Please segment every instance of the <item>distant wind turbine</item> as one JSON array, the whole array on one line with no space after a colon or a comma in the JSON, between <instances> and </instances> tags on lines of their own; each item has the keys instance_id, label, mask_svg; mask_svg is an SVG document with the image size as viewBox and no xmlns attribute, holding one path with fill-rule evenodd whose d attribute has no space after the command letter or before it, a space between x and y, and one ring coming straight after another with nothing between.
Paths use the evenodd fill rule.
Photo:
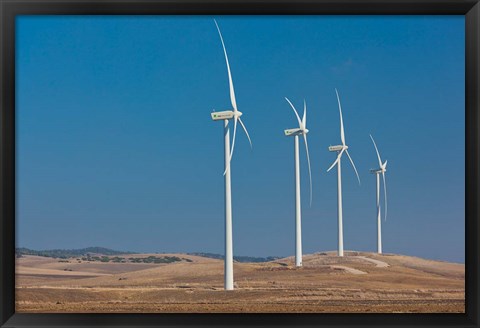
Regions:
<instances>
[{"instance_id":1,"label":"distant wind turbine","mask_svg":"<svg viewBox=\"0 0 480 328\"><path fill-rule=\"evenodd\" d=\"M301 208L300 185L299 150L299 135L303 135L305 145L308 164L310 183L310 207L312 202L312 184L310 163L307 139L307 134L309 131L306 127L306 103L304 99L304 113L301 121L295 108L288 98L285 98L293 110L297 118L299 124L299 128L285 130L285 136L294 136L295 140L294 146L295 168L295 197L296 211L295 209L296 217L296 234L295 263L296 267L302 267L302 256L301 223Z\"/></svg>"},{"instance_id":2,"label":"distant wind turbine","mask_svg":"<svg viewBox=\"0 0 480 328\"><path fill-rule=\"evenodd\" d=\"M357 170L353 161L351 157L348 152L348 147L345 142L344 130L342 113L340 101L337 89L335 89L337 98L340 115L340 133L342 145L330 146L329 151L333 152L337 152L337 158L327 171L328 173L336 164L338 171L338 256L344 256L343 247L343 224L342 201L342 195L341 166L341 158L343 153L346 153L355 171L359 184L360 186L360 179Z\"/></svg>"},{"instance_id":3,"label":"distant wind turbine","mask_svg":"<svg viewBox=\"0 0 480 328\"><path fill-rule=\"evenodd\" d=\"M233 252L232 229L231 189L231 171L230 164L233 153L235 142L237 122L239 122L244 130L252 148L252 144L248 132L240 117L242 116L242 112L238 111L235 96L234 88L227 54L222 35L216 20L214 21L218 31L224 52L227 68L229 83L230 95L231 103L233 110L230 110L218 112L212 112L211 116L214 121L223 120L224 122L224 144L225 170L223 174L225 178L225 257L224 286L225 290L234 290L233 279ZM230 141L229 120L233 118L234 122L234 126L232 146L230 151Z\"/></svg>"},{"instance_id":4,"label":"distant wind turbine","mask_svg":"<svg viewBox=\"0 0 480 328\"><path fill-rule=\"evenodd\" d=\"M380 196L380 173L382 176L384 187L385 216L385 221L387 217L387 196L385 176L386 168L388 160L386 160L383 164L376 144L371 134L370 136L376 151L378 159L379 164L379 168L370 170L371 174L376 174L376 195L377 217L377 250L378 254L382 254L382 245L381 222L381 217Z\"/></svg>"}]
</instances>

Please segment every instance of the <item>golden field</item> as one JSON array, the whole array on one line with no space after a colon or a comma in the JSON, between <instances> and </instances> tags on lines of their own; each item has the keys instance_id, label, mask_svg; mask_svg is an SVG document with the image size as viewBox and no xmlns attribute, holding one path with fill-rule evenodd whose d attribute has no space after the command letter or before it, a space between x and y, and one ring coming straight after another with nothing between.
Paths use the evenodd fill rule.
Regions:
<instances>
[{"instance_id":1,"label":"golden field","mask_svg":"<svg viewBox=\"0 0 480 328\"><path fill-rule=\"evenodd\" d=\"M17 259L16 272L16 312L71 313L252 313L282 312L289 313L345 313L349 312L402 313L436 313L440 312L465 313L465 265L429 260L401 255L358 252L346 252L343 258L337 257L334 251L303 256L303 268L295 268L293 257L260 263L234 263L234 276L236 289L232 291L223 291L223 260L183 254L128 254L124 257L173 256L181 257L182 261L162 264L144 263L109 263L82 261L74 258L62 261L52 258L25 255Z\"/></svg>"}]
</instances>

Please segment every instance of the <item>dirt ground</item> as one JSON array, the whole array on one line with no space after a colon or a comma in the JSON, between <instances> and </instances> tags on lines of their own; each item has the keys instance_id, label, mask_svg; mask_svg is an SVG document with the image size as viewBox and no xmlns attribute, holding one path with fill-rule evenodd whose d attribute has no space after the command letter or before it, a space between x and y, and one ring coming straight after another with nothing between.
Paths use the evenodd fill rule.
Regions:
<instances>
[{"instance_id":1,"label":"dirt ground","mask_svg":"<svg viewBox=\"0 0 480 328\"><path fill-rule=\"evenodd\" d=\"M303 267L295 269L293 257L286 258L264 263L234 263L235 291L223 291L223 261L184 254L164 254L192 260L167 264L79 262L72 258L69 263L50 258L27 256L17 259L16 292L16 312L71 313L198 313L265 313L272 312L295 313L345 313L349 312L402 313L465 313L465 268L463 264L434 261L400 255L357 252L346 252L346 257L340 258L333 251L303 256ZM142 254L136 256L147 256L152 254Z\"/></svg>"}]
</instances>

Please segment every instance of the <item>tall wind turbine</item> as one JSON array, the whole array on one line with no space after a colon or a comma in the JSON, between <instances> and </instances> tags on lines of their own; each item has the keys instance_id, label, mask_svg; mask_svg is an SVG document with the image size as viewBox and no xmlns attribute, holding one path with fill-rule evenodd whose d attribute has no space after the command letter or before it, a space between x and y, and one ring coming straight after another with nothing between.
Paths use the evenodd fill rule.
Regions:
<instances>
[{"instance_id":1,"label":"tall wind turbine","mask_svg":"<svg viewBox=\"0 0 480 328\"><path fill-rule=\"evenodd\" d=\"M330 152L337 152L337 158L327 171L328 172L337 164L338 176L338 256L344 256L343 247L343 224L342 201L342 192L341 169L341 158L343 153L346 153L355 171L359 184L360 186L360 179L357 170L353 161L348 151L348 146L346 145L344 131L343 120L340 100L337 89L335 89L337 98L340 115L340 127L341 145L332 146L328 147Z\"/></svg>"},{"instance_id":2,"label":"tall wind turbine","mask_svg":"<svg viewBox=\"0 0 480 328\"><path fill-rule=\"evenodd\" d=\"M224 286L225 290L234 290L233 279L233 252L232 229L231 189L231 171L230 164L234 148L236 134L237 122L239 122L246 134L251 146L252 144L247 130L240 117L242 116L242 112L238 111L236 102L234 89L230 67L226 50L222 35L216 20L214 21L218 31L224 52L228 75L231 104L233 109L219 112L212 112L211 116L214 121L223 120L224 122L224 144L225 170L223 174L225 178L225 243ZM229 120L234 119L234 126L232 144L232 146L230 150L230 137Z\"/></svg>"},{"instance_id":3,"label":"tall wind turbine","mask_svg":"<svg viewBox=\"0 0 480 328\"><path fill-rule=\"evenodd\" d=\"M378 159L379 168L370 170L371 174L376 174L376 195L377 217L377 250L378 254L382 254L382 246L381 223L381 217L380 196L380 173L382 176L384 187L385 216L385 221L387 216L387 196L385 176L386 168L388 160L386 160L383 164L376 144L371 134L370 136L376 151Z\"/></svg>"},{"instance_id":4,"label":"tall wind turbine","mask_svg":"<svg viewBox=\"0 0 480 328\"><path fill-rule=\"evenodd\" d=\"M299 150L299 135L303 135L305 145L309 171L310 183L310 207L312 202L312 184L310 163L307 139L307 134L309 131L306 127L306 103L304 99L304 113L301 121L295 108L288 98L285 98L293 110L297 118L299 124L299 128L285 130L285 136L294 136L295 140L294 146L295 168L295 197L296 211L295 209L296 217L296 233L295 263L296 267L302 267L302 252L301 229L301 209L300 186Z\"/></svg>"}]
</instances>

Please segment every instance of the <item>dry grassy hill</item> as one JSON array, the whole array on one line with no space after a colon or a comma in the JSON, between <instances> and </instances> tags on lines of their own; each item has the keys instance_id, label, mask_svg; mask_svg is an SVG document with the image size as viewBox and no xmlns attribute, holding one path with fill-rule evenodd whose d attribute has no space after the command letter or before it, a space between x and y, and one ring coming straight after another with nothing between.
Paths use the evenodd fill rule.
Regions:
<instances>
[{"instance_id":1,"label":"dry grassy hill","mask_svg":"<svg viewBox=\"0 0 480 328\"><path fill-rule=\"evenodd\" d=\"M180 254L136 254L135 257L144 258L150 256L175 256L183 260L171 263L110 263L80 261L76 259L62 260L32 256L27 256L17 259L17 278L16 311L21 312L249 312L465 312L464 265L391 254L379 255L374 253L346 252L346 257L340 258L333 252L304 255L302 268L295 268L293 257L262 263L234 263L235 291L223 291L223 260Z\"/></svg>"}]
</instances>

